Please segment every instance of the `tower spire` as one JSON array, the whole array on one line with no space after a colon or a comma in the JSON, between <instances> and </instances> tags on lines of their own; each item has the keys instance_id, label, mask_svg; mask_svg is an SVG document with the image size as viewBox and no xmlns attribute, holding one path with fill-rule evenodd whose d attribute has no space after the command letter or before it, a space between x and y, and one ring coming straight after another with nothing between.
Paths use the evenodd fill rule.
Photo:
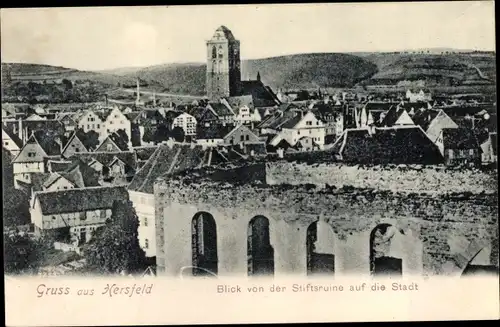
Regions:
<instances>
[{"instance_id":1,"label":"tower spire","mask_svg":"<svg viewBox=\"0 0 500 327\"><path fill-rule=\"evenodd\" d=\"M257 81L261 81L260 73L258 70L257 77Z\"/></svg>"}]
</instances>

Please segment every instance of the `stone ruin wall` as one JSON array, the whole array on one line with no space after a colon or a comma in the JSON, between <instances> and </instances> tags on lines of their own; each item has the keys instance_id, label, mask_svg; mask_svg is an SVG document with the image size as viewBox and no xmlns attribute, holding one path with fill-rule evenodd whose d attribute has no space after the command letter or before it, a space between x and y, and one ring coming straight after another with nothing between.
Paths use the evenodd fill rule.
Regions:
<instances>
[{"instance_id":1,"label":"stone ruin wall","mask_svg":"<svg viewBox=\"0 0 500 327\"><path fill-rule=\"evenodd\" d=\"M216 182L171 180L157 183L155 190L157 229L157 261L160 273L165 267L165 262L175 262L189 264L190 242L190 222L195 212L206 211L212 214L217 224L222 272L235 271L242 274L246 274L246 233L249 220L260 214L270 219L270 231L276 247L277 271L303 271L306 253L304 244L307 227L319 218L329 223L335 234L342 252L340 266L348 273L366 273L369 244L367 240L374 227L380 223L389 222L407 234L408 252L416 252L420 245L422 256L416 261L421 261L423 275L448 274L450 269L449 264L464 252L471 242L482 242L491 250L485 264L498 265L498 211L496 187L489 174L465 172L447 173L442 171L428 172L424 183L415 183L416 178L422 175L422 171L372 171L358 167L315 165L309 166L278 162L266 164L267 183L245 183L238 185L220 180ZM176 240L168 246L175 247L179 257L165 257L165 238ZM398 188L390 190L394 180L398 181ZM370 186L375 189L357 189ZM412 272L418 272L417 263ZM169 230L180 226L180 230ZM355 187L341 188L346 185Z\"/></svg>"}]
</instances>

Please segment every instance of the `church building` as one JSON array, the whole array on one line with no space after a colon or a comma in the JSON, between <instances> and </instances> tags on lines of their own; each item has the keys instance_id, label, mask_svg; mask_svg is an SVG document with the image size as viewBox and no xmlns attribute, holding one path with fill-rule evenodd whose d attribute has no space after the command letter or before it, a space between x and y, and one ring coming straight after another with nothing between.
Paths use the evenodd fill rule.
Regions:
<instances>
[{"instance_id":1,"label":"church building","mask_svg":"<svg viewBox=\"0 0 500 327\"><path fill-rule=\"evenodd\" d=\"M221 26L215 32L211 40L207 41L207 67L206 90L209 101L219 101L224 98L230 101L232 97L237 97L244 102L248 102L255 107L263 107L274 106L280 103L280 101L270 88L264 85L260 79L260 75L258 72L256 80L241 81L240 43L226 26Z\"/></svg>"}]
</instances>

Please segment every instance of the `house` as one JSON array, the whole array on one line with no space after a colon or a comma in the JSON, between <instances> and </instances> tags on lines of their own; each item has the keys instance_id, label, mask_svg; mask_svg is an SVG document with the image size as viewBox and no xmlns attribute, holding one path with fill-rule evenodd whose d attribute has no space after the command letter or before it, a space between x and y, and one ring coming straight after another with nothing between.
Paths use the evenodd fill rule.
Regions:
<instances>
[{"instance_id":1,"label":"house","mask_svg":"<svg viewBox=\"0 0 500 327\"><path fill-rule=\"evenodd\" d=\"M282 130L271 140L270 145L275 146L283 139L287 141L292 147L295 146L299 139L304 136L308 136L322 148L325 143L325 130L324 123L316 117L314 113L310 111L306 113L299 113L293 118L285 122L281 127Z\"/></svg>"},{"instance_id":2,"label":"house","mask_svg":"<svg viewBox=\"0 0 500 327\"><path fill-rule=\"evenodd\" d=\"M80 159L93 169L99 173L102 183L110 183L116 185L120 185L130 181L133 177L137 168L136 158L134 152L128 151L130 152L94 152L74 154L70 159L73 160L77 158ZM118 157L119 161L115 161Z\"/></svg>"},{"instance_id":3,"label":"house","mask_svg":"<svg viewBox=\"0 0 500 327\"><path fill-rule=\"evenodd\" d=\"M140 221L138 231L140 244L148 257L156 257L156 251L155 208L155 201L153 193L153 187L156 180L161 177L167 177L172 174L188 169L210 166L228 162L229 155L222 154L220 149L216 147L205 147L198 145L183 143L170 142L158 146L154 153L150 156L148 161L138 170L128 187L130 198L133 203Z\"/></svg>"},{"instance_id":4,"label":"house","mask_svg":"<svg viewBox=\"0 0 500 327\"><path fill-rule=\"evenodd\" d=\"M421 90L418 92L413 93L411 90L407 90L406 95L406 99L407 99L411 102L424 102L431 101L432 99L432 97L430 93L426 94L423 90Z\"/></svg>"},{"instance_id":5,"label":"house","mask_svg":"<svg viewBox=\"0 0 500 327\"><path fill-rule=\"evenodd\" d=\"M439 110L431 120L431 113L427 114L427 117L429 117L430 121L427 128L426 133L430 139L434 142L436 142L443 129L446 128L450 129L453 128L458 128L459 126L452 120L448 114L446 114L444 110ZM422 113L425 117L426 112Z\"/></svg>"},{"instance_id":6,"label":"house","mask_svg":"<svg viewBox=\"0 0 500 327\"><path fill-rule=\"evenodd\" d=\"M93 231L105 224L106 220L110 218L112 214L112 209L114 201L124 201L128 200L128 193L124 187L90 187L88 188L78 188L65 190L47 191L43 191L35 192L30 210L32 222L35 229L35 235L41 235L48 232L56 233L57 237L56 241L68 242L74 242L81 245L89 241L92 237Z\"/></svg>"},{"instance_id":7,"label":"house","mask_svg":"<svg viewBox=\"0 0 500 327\"><path fill-rule=\"evenodd\" d=\"M395 126L391 127L374 127L359 129L346 129L344 132L328 151L332 151L338 160L345 162L360 164L438 164L443 162L443 158L438 148L427 136L420 126Z\"/></svg>"},{"instance_id":8,"label":"house","mask_svg":"<svg viewBox=\"0 0 500 327\"><path fill-rule=\"evenodd\" d=\"M239 125L235 127L228 133L223 137L223 143L233 145L249 143L255 143L260 142L260 138L249 128L243 124L239 124Z\"/></svg>"},{"instance_id":9,"label":"house","mask_svg":"<svg viewBox=\"0 0 500 327\"><path fill-rule=\"evenodd\" d=\"M89 152L89 151L82 140L81 139L79 135L79 133L74 132L68 140L64 146L61 153L62 157L67 158L71 157L73 154L77 153L81 153Z\"/></svg>"},{"instance_id":10,"label":"house","mask_svg":"<svg viewBox=\"0 0 500 327\"><path fill-rule=\"evenodd\" d=\"M196 118L191 115L187 113L183 112L175 117L172 122L171 129L178 127L182 128L186 136L195 136L196 134L196 129L197 123Z\"/></svg>"},{"instance_id":11,"label":"house","mask_svg":"<svg viewBox=\"0 0 500 327\"><path fill-rule=\"evenodd\" d=\"M243 96L235 96L227 98L226 100L229 105L233 110L233 112L237 113L235 118L234 118L237 123L248 124L257 123L262 120L261 111L255 107L252 95L245 95ZM267 108L263 108L263 113L265 116ZM267 110L268 115L270 110Z\"/></svg>"},{"instance_id":12,"label":"house","mask_svg":"<svg viewBox=\"0 0 500 327\"><path fill-rule=\"evenodd\" d=\"M52 191L79 188L92 187L101 186L100 182L99 173L97 172L81 160L77 159L71 162L70 162L68 167L61 171L55 171L47 173L32 174L31 193L33 199L34 193L40 191Z\"/></svg>"},{"instance_id":13,"label":"house","mask_svg":"<svg viewBox=\"0 0 500 327\"><path fill-rule=\"evenodd\" d=\"M481 144L482 156L482 162L487 163L497 162L497 133L495 132L491 132L493 133L489 133L487 140Z\"/></svg>"},{"instance_id":14,"label":"house","mask_svg":"<svg viewBox=\"0 0 500 327\"><path fill-rule=\"evenodd\" d=\"M42 131L38 131L33 133L21 150L18 155L14 158L13 163L14 175L16 188L21 188L23 183L27 184L31 184L31 174L36 173L43 173L47 171L46 162L47 159L59 159L61 154L61 142L59 136Z\"/></svg>"},{"instance_id":15,"label":"house","mask_svg":"<svg viewBox=\"0 0 500 327\"><path fill-rule=\"evenodd\" d=\"M449 166L461 165L472 166L479 166L481 163L481 157L482 153L480 145L476 136L473 130L464 128L443 128L436 141L436 144L444 158L445 164Z\"/></svg>"},{"instance_id":16,"label":"house","mask_svg":"<svg viewBox=\"0 0 500 327\"><path fill-rule=\"evenodd\" d=\"M206 108L214 114L217 118L221 124L233 124L236 116L233 110L226 100L222 99L221 103L213 102L209 102L206 107Z\"/></svg>"},{"instance_id":17,"label":"house","mask_svg":"<svg viewBox=\"0 0 500 327\"><path fill-rule=\"evenodd\" d=\"M105 136L104 133L102 139L109 135L114 133L120 130L124 131L128 137L129 140L131 140L132 133L131 130L131 123L125 114L121 112L118 106L115 106L111 109L106 108L98 112L103 122L104 126Z\"/></svg>"},{"instance_id":18,"label":"house","mask_svg":"<svg viewBox=\"0 0 500 327\"><path fill-rule=\"evenodd\" d=\"M130 150L127 141L121 136L117 133L113 132L106 137L96 149L95 152L118 152L123 151L125 152Z\"/></svg>"},{"instance_id":19,"label":"house","mask_svg":"<svg viewBox=\"0 0 500 327\"><path fill-rule=\"evenodd\" d=\"M217 125L211 125L208 127L201 126L197 128L196 139L196 144L207 146L216 146L224 143L224 139L226 135L234 129L234 125L225 125L219 124Z\"/></svg>"},{"instance_id":20,"label":"house","mask_svg":"<svg viewBox=\"0 0 500 327\"><path fill-rule=\"evenodd\" d=\"M86 133L92 130L98 133L100 139L105 138L105 126L103 121L100 116L95 112L91 110L87 110L74 118L77 120L77 127L82 130Z\"/></svg>"},{"instance_id":21,"label":"house","mask_svg":"<svg viewBox=\"0 0 500 327\"><path fill-rule=\"evenodd\" d=\"M307 151L320 150L320 145L315 142L313 138L308 136L304 136L299 139L295 146L295 148L299 151Z\"/></svg>"},{"instance_id":22,"label":"house","mask_svg":"<svg viewBox=\"0 0 500 327\"><path fill-rule=\"evenodd\" d=\"M77 124L74 119L75 115L74 113L60 113L62 114L58 114L58 118L57 119L64 127L68 135L69 135L75 131Z\"/></svg>"},{"instance_id":23,"label":"house","mask_svg":"<svg viewBox=\"0 0 500 327\"><path fill-rule=\"evenodd\" d=\"M7 127L6 126L2 126L2 147L4 148L11 153L12 156L17 156L22 148L23 144L20 138Z\"/></svg>"}]
</instances>

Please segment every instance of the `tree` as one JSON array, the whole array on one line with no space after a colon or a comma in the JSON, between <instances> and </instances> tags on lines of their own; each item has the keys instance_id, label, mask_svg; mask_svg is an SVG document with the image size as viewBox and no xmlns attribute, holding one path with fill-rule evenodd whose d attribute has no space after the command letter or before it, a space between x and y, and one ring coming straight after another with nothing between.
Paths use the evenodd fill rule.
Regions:
<instances>
[{"instance_id":1,"label":"tree","mask_svg":"<svg viewBox=\"0 0 500 327\"><path fill-rule=\"evenodd\" d=\"M88 132L85 132L80 128L76 130L77 135L83 143L87 148L88 150L93 151L97 148L100 143L99 138L99 134L93 130L89 130Z\"/></svg>"},{"instance_id":2,"label":"tree","mask_svg":"<svg viewBox=\"0 0 500 327\"><path fill-rule=\"evenodd\" d=\"M142 138L142 141L147 143L156 141L155 140L154 138L155 136L155 132L152 127L147 126L145 127L144 128L144 134Z\"/></svg>"},{"instance_id":3,"label":"tree","mask_svg":"<svg viewBox=\"0 0 500 327\"><path fill-rule=\"evenodd\" d=\"M184 142L185 138L185 134L183 129L182 128L177 126L178 127L174 127L171 132L171 137L173 137L175 141L180 142Z\"/></svg>"},{"instance_id":4,"label":"tree","mask_svg":"<svg viewBox=\"0 0 500 327\"><path fill-rule=\"evenodd\" d=\"M157 126L157 127L154 134L154 139L155 143L160 143L164 141L168 141L170 135L168 127L163 124L161 124Z\"/></svg>"},{"instance_id":5,"label":"tree","mask_svg":"<svg viewBox=\"0 0 500 327\"><path fill-rule=\"evenodd\" d=\"M93 236L92 240L88 243L84 250L84 256L86 260L87 267L95 272L107 274L133 273L143 271L146 267L146 259L144 251L140 248L138 237L138 231L139 221L134 208L130 201L115 201L113 205L111 218L107 221L106 225L97 230Z\"/></svg>"},{"instance_id":6,"label":"tree","mask_svg":"<svg viewBox=\"0 0 500 327\"><path fill-rule=\"evenodd\" d=\"M34 240L26 236L22 236L17 234L12 236L8 236L4 238L4 268L6 273L9 274L36 273L45 255L51 247L51 244L45 238L41 238L38 240Z\"/></svg>"},{"instance_id":7,"label":"tree","mask_svg":"<svg viewBox=\"0 0 500 327\"><path fill-rule=\"evenodd\" d=\"M63 79L62 81L63 87L64 85L65 90L71 90L73 88L73 84L70 80L66 79Z\"/></svg>"}]
</instances>

